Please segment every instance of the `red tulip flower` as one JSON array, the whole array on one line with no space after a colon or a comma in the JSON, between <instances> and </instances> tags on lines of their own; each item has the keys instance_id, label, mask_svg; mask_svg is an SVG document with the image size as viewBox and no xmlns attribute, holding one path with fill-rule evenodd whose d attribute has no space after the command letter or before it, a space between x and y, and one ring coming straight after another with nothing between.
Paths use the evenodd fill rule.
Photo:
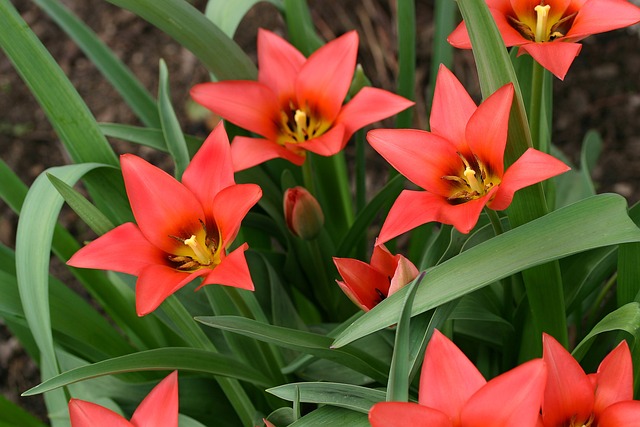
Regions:
<instances>
[{"instance_id":1,"label":"red tulip flower","mask_svg":"<svg viewBox=\"0 0 640 427\"><path fill-rule=\"evenodd\" d=\"M258 34L258 54L259 70L258 81L226 81L200 84L193 87L191 93L194 100L231 122L262 137L256 138L237 136L232 143L233 162L236 172L275 158L283 158L297 165L303 165L307 151L324 156L331 156L341 151L354 132L364 126L391 116L413 105L411 101L381 89L365 87L343 107L343 102L349 89L355 69L358 44L358 36L355 31L349 32L320 48L307 59L296 49L285 40L266 30L261 29Z\"/></svg>"},{"instance_id":2,"label":"red tulip flower","mask_svg":"<svg viewBox=\"0 0 640 427\"><path fill-rule=\"evenodd\" d=\"M390 164L411 181L427 191L404 190L393 205L384 223L377 242L383 243L426 222L435 221L452 225L462 233L468 233L476 224L482 209L486 206L494 210L504 210L509 206L516 191L567 171L569 167L552 156L530 148L505 171L503 159L507 140L508 121L514 89L511 84L505 85L489 97L478 107L452 73L445 67L441 65L437 78L432 111L430 119L431 131L378 129L370 131L367 136L369 142Z\"/></svg>"},{"instance_id":3,"label":"red tulip flower","mask_svg":"<svg viewBox=\"0 0 640 427\"><path fill-rule=\"evenodd\" d=\"M392 255L384 245L375 245L370 264L354 259L333 257L334 262L344 281L336 281L345 294L359 307L365 311L369 311L384 299L415 279L419 273L414 264L402 255Z\"/></svg>"},{"instance_id":4,"label":"red tulip flower","mask_svg":"<svg viewBox=\"0 0 640 427\"><path fill-rule=\"evenodd\" d=\"M519 54L528 53L541 65L562 80L565 76L574 59L580 51L582 45L577 42L590 35L609 31L629 26L640 22L640 8L625 0L486 0L506 46L519 46ZM467 49L472 47L464 21L448 36L448 41L455 47Z\"/></svg>"},{"instance_id":5,"label":"red tulip flower","mask_svg":"<svg viewBox=\"0 0 640 427\"><path fill-rule=\"evenodd\" d=\"M604 358L595 374L587 375L569 352L552 337L545 334L543 338L543 357L549 370L542 406L542 414L539 427L624 427L640 426L640 401L633 401L633 372L631 356L627 342L623 341Z\"/></svg>"},{"instance_id":6,"label":"red tulip flower","mask_svg":"<svg viewBox=\"0 0 640 427\"><path fill-rule=\"evenodd\" d=\"M135 411L130 422L120 415L99 405L77 399L71 399L69 403L69 410L71 427L178 427L178 391L177 370L164 379L148 394Z\"/></svg>"},{"instance_id":7,"label":"red tulip flower","mask_svg":"<svg viewBox=\"0 0 640 427\"><path fill-rule=\"evenodd\" d=\"M197 277L204 277L201 285L218 284L253 290L254 288L244 254L248 247L246 243L227 255L227 250L237 235L243 218L262 195L260 187L254 184L235 184L228 139L223 126L219 125L206 140L185 171L181 183L168 174L135 155L127 154L121 156L121 164L126 190L137 224L125 223L106 233L74 254L67 264L76 267L111 270L137 276L136 291L136 309L139 316L152 312L169 296Z\"/></svg>"},{"instance_id":8,"label":"red tulip flower","mask_svg":"<svg viewBox=\"0 0 640 427\"><path fill-rule=\"evenodd\" d=\"M383 402L375 404L369 412L369 421L373 427L519 427L535 427L538 418L546 376L545 363L540 359L530 361L487 382L470 360L454 344L435 329L426 351L420 378L419 403L397 402Z\"/></svg>"}]
</instances>

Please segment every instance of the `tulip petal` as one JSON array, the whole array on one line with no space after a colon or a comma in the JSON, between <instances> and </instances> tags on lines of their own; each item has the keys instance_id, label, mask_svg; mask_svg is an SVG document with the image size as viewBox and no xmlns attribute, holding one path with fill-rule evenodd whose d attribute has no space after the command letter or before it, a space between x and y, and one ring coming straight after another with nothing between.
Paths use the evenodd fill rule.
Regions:
<instances>
[{"instance_id":1,"label":"tulip petal","mask_svg":"<svg viewBox=\"0 0 640 427\"><path fill-rule=\"evenodd\" d=\"M621 401L633 400L633 369L631 355L626 341L622 341L619 345L606 356L601 363L597 372L597 384L595 394L594 413L597 418L609 406Z\"/></svg>"},{"instance_id":2,"label":"tulip petal","mask_svg":"<svg viewBox=\"0 0 640 427\"><path fill-rule=\"evenodd\" d=\"M182 177L182 183L199 199L209 223L213 219L212 207L215 196L224 188L235 184L229 141L223 124L219 123L207 138L186 169Z\"/></svg>"},{"instance_id":3,"label":"tulip petal","mask_svg":"<svg viewBox=\"0 0 640 427\"><path fill-rule=\"evenodd\" d=\"M640 427L640 401L634 400L628 400L630 401L619 402L610 406L603 412L598 421L598 427Z\"/></svg>"},{"instance_id":4,"label":"tulip petal","mask_svg":"<svg viewBox=\"0 0 640 427\"><path fill-rule=\"evenodd\" d=\"M450 205L445 198L423 191L404 190L395 201L383 225L378 238L378 244L382 244L395 237L420 225L434 221L452 225L459 231L465 234L470 232L476 224L483 208L492 193L487 196L456 205Z\"/></svg>"},{"instance_id":5,"label":"tulip petal","mask_svg":"<svg viewBox=\"0 0 640 427\"><path fill-rule=\"evenodd\" d=\"M305 162L305 156L299 155L271 140L255 138L240 136L236 136L231 145L231 151L233 162L234 171L236 172L247 169L272 159L278 158L282 158L291 162L300 167Z\"/></svg>"},{"instance_id":6,"label":"tulip petal","mask_svg":"<svg viewBox=\"0 0 640 427\"><path fill-rule=\"evenodd\" d=\"M508 47L520 45L531 42L524 38L509 22L504 12L489 5L489 10L492 15L505 44ZM452 46L462 49L471 49L471 43L467 28L463 20L448 37L447 40ZM510 5L506 8L510 9Z\"/></svg>"},{"instance_id":7,"label":"tulip petal","mask_svg":"<svg viewBox=\"0 0 640 427\"><path fill-rule=\"evenodd\" d=\"M413 403L403 402L381 402L374 405L369 412L369 421L373 427L452 427L454 426L445 414L433 409Z\"/></svg>"},{"instance_id":8,"label":"tulip petal","mask_svg":"<svg viewBox=\"0 0 640 427\"><path fill-rule=\"evenodd\" d=\"M167 173L145 161L141 158L131 154L123 154L121 158L121 165L126 189L133 213L141 232L152 244L168 253L172 253L181 243L170 236L186 239L203 230L200 222L206 219L202 206L193 193Z\"/></svg>"},{"instance_id":9,"label":"tulip petal","mask_svg":"<svg viewBox=\"0 0 640 427\"><path fill-rule=\"evenodd\" d=\"M459 176L464 171L464 166L457 153L456 148L450 141L432 133L420 130L408 129L378 129L367 132L367 139L371 146L389 163L403 175L417 185L436 195L448 197L452 191L450 182L442 179L443 176L452 175Z\"/></svg>"},{"instance_id":10,"label":"tulip petal","mask_svg":"<svg viewBox=\"0 0 640 427\"><path fill-rule=\"evenodd\" d=\"M540 358L525 363L491 380L469 399L462 411L461 418L461 425L465 427L501 427L524 426L535 426L539 416L539 412L547 375L545 364Z\"/></svg>"},{"instance_id":11,"label":"tulip petal","mask_svg":"<svg viewBox=\"0 0 640 427\"><path fill-rule=\"evenodd\" d=\"M68 261L67 264L74 267L100 269L120 272L137 276L142 269L150 265L166 264L166 253L151 244L143 235L134 223L125 223L111 230L77 251Z\"/></svg>"},{"instance_id":12,"label":"tulip petal","mask_svg":"<svg viewBox=\"0 0 640 427\"><path fill-rule=\"evenodd\" d=\"M450 70L441 64L438 71L430 120L431 132L448 140L457 146L463 144L465 140L465 131L468 121L477 108L475 103L459 81ZM466 148L462 151L468 151Z\"/></svg>"},{"instance_id":13,"label":"tulip petal","mask_svg":"<svg viewBox=\"0 0 640 427\"><path fill-rule=\"evenodd\" d=\"M574 417L577 422L583 422L589 419L593 411L594 399L594 386L578 363L565 348L549 335L543 333L543 359L547 365L548 375L542 406L542 416L545 425L550 426L563 425Z\"/></svg>"},{"instance_id":14,"label":"tulip petal","mask_svg":"<svg viewBox=\"0 0 640 427\"><path fill-rule=\"evenodd\" d=\"M359 260L347 258L340 258L334 257L333 260L343 281L336 281L345 294L357 305L365 311L368 311L382 301L382 299L388 295L389 287L389 278L368 264Z\"/></svg>"},{"instance_id":15,"label":"tulip petal","mask_svg":"<svg viewBox=\"0 0 640 427\"><path fill-rule=\"evenodd\" d=\"M255 205L262 195L262 190L258 185L250 183L248 184L236 184L221 190L213 200L212 209L214 220L218 228L220 235L220 239L225 248L229 247L235 238L240 228L242 221L250 209Z\"/></svg>"},{"instance_id":16,"label":"tulip petal","mask_svg":"<svg viewBox=\"0 0 640 427\"><path fill-rule=\"evenodd\" d=\"M139 316L143 316L152 312L167 298L174 293L197 277L208 273L211 270L205 269L201 269L191 273L183 272L178 271L170 267L162 265L153 265L142 270L139 275L136 285L136 311Z\"/></svg>"},{"instance_id":17,"label":"tulip petal","mask_svg":"<svg viewBox=\"0 0 640 427\"><path fill-rule=\"evenodd\" d=\"M174 371L165 378L151 390L135 411L131 419L131 423L136 427L155 427L159 426L168 427L178 427L178 390L177 371Z\"/></svg>"},{"instance_id":18,"label":"tulip petal","mask_svg":"<svg viewBox=\"0 0 640 427\"><path fill-rule=\"evenodd\" d=\"M514 90L512 84L507 84L499 89L484 101L470 118L466 130L466 141L474 155L487 167L490 173L502 177L504 170L504 155L507 139L508 125Z\"/></svg>"},{"instance_id":19,"label":"tulip petal","mask_svg":"<svg viewBox=\"0 0 640 427\"><path fill-rule=\"evenodd\" d=\"M389 289L388 295L391 295L412 281L418 276L419 272L415 265L409 260L402 255L398 255L397 267L392 277Z\"/></svg>"},{"instance_id":20,"label":"tulip petal","mask_svg":"<svg viewBox=\"0 0 640 427\"><path fill-rule=\"evenodd\" d=\"M346 129L345 134L345 140L349 139L355 132L365 126L392 116L414 105L414 102L385 90L369 87L364 87L342 108L337 118L335 124L340 123L344 125Z\"/></svg>"},{"instance_id":21,"label":"tulip petal","mask_svg":"<svg viewBox=\"0 0 640 427\"><path fill-rule=\"evenodd\" d=\"M136 427L118 414L108 409L93 403L72 398L69 402L69 411L71 426L74 427Z\"/></svg>"},{"instance_id":22,"label":"tulip petal","mask_svg":"<svg viewBox=\"0 0 640 427\"><path fill-rule=\"evenodd\" d=\"M196 290L200 289L204 285L215 284L234 287L254 291L254 286L244 253L249 248L246 242L222 259L221 263L214 268L204 279L202 283Z\"/></svg>"},{"instance_id":23,"label":"tulip petal","mask_svg":"<svg viewBox=\"0 0 640 427\"><path fill-rule=\"evenodd\" d=\"M552 156L534 149L530 147L525 153L510 166L504 174L498 189L493 199L488 203L488 207L494 210L505 210L510 204L516 191L528 186L542 181L565 172L570 169L566 164Z\"/></svg>"},{"instance_id":24,"label":"tulip petal","mask_svg":"<svg viewBox=\"0 0 640 427\"><path fill-rule=\"evenodd\" d=\"M570 39L580 39L592 34L596 34L629 26L640 22L640 8L626 0L590 0L585 2L576 17L570 30L565 36Z\"/></svg>"},{"instance_id":25,"label":"tulip petal","mask_svg":"<svg viewBox=\"0 0 640 427\"><path fill-rule=\"evenodd\" d=\"M540 65L549 71L561 80L563 80L570 66L575 58L580 52L582 45L578 43L574 43L556 40L552 42L540 43L531 42L520 46L519 55L525 52L532 56Z\"/></svg>"},{"instance_id":26,"label":"tulip petal","mask_svg":"<svg viewBox=\"0 0 640 427\"><path fill-rule=\"evenodd\" d=\"M471 396L483 387L486 383L485 379L474 365L454 343L437 330L434 331L426 350L420 378L419 399L420 404L433 408L447 415L454 425L460 425L460 417L462 409Z\"/></svg>"},{"instance_id":27,"label":"tulip petal","mask_svg":"<svg viewBox=\"0 0 640 427\"><path fill-rule=\"evenodd\" d=\"M322 46L311 55L301 69L296 84L296 89L298 106L308 106L324 120L333 122L338 115L351 83L355 68L359 40L356 31L351 31Z\"/></svg>"},{"instance_id":28,"label":"tulip petal","mask_svg":"<svg viewBox=\"0 0 640 427\"><path fill-rule=\"evenodd\" d=\"M291 146L299 147L319 155L326 156L331 156L336 154L342 150L347 141L345 139L345 127L341 124L337 124L320 136L305 142L298 143Z\"/></svg>"},{"instance_id":29,"label":"tulip petal","mask_svg":"<svg viewBox=\"0 0 640 427\"><path fill-rule=\"evenodd\" d=\"M382 244L374 246L373 250L370 263L371 267L382 273L384 276L392 277L396 270L398 263L398 256L391 254L387 248Z\"/></svg>"},{"instance_id":30,"label":"tulip petal","mask_svg":"<svg viewBox=\"0 0 640 427\"><path fill-rule=\"evenodd\" d=\"M299 51L285 40L272 32L259 27L257 40L258 62L259 66L258 81L273 90L277 94L280 106L286 106L290 100L295 99L295 84L297 75L307 59Z\"/></svg>"},{"instance_id":31,"label":"tulip petal","mask_svg":"<svg viewBox=\"0 0 640 427\"><path fill-rule=\"evenodd\" d=\"M270 140L275 140L278 135L278 123L280 123L280 107L276 93L269 87L259 82L243 80L244 81L226 81L211 83L204 83L196 85L190 91L192 98L197 102L229 121L243 128L256 133Z\"/></svg>"}]
</instances>

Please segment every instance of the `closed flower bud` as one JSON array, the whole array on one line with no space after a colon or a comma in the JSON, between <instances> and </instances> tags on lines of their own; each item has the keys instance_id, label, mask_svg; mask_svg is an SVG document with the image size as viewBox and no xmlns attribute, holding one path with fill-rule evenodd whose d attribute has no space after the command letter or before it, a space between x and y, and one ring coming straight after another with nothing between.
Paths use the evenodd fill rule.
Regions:
<instances>
[{"instance_id":1,"label":"closed flower bud","mask_svg":"<svg viewBox=\"0 0 640 427\"><path fill-rule=\"evenodd\" d=\"M322 228L324 223L324 216L321 208L318 202L304 187L298 186L287 189L284 194L284 214L287 225L289 229L294 235L306 240L310 240L316 237Z\"/></svg>"}]
</instances>

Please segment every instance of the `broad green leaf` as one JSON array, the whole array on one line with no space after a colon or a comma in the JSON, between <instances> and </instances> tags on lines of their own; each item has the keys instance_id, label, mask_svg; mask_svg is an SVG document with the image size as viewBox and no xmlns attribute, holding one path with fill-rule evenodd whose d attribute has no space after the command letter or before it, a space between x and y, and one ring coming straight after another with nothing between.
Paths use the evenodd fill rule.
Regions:
<instances>
[{"instance_id":1,"label":"broad green leaf","mask_svg":"<svg viewBox=\"0 0 640 427\"><path fill-rule=\"evenodd\" d=\"M45 425L19 406L11 402L5 397L0 394L0 427L13 427L17 426L24 427L46 427Z\"/></svg>"},{"instance_id":2,"label":"broad green leaf","mask_svg":"<svg viewBox=\"0 0 640 427\"><path fill-rule=\"evenodd\" d=\"M329 426L369 427L371 427L367 416L361 413L345 409L332 406L324 406L304 416L295 422L289 425L289 427L306 427Z\"/></svg>"},{"instance_id":3,"label":"broad green leaf","mask_svg":"<svg viewBox=\"0 0 640 427\"><path fill-rule=\"evenodd\" d=\"M632 301L640 302L640 271L640 244L636 243L629 243L620 245L618 253L617 299L619 306Z\"/></svg>"},{"instance_id":4,"label":"broad green leaf","mask_svg":"<svg viewBox=\"0 0 640 427\"><path fill-rule=\"evenodd\" d=\"M245 79L252 80L257 77L257 70L251 60L235 42L189 3L183 0L107 0L111 3L119 7L129 10L149 22L169 35L179 43L191 51L219 80L236 79Z\"/></svg>"},{"instance_id":5,"label":"broad green leaf","mask_svg":"<svg viewBox=\"0 0 640 427\"><path fill-rule=\"evenodd\" d=\"M590 198L553 212L545 216L495 237L464 252L427 271L422 285L417 292L413 315L421 313L474 291L524 269L580 252L598 247L640 241L640 231L626 214L626 201L620 195L605 194ZM386 299L372 310L354 322L334 343L333 347L340 347L371 333L393 324L401 307L406 289L402 289Z\"/></svg>"},{"instance_id":6,"label":"broad green leaf","mask_svg":"<svg viewBox=\"0 0 640 427\"><path fill-rule=\"evenodd\" d=\"M427 116L429 116L434 92L437 73L440 64L444 64L447 68L452 68L454 47L446 40L448 36L455 28L457 24L456 20L457 16L457 5L453 2L446 0L436 0L434 6L434 32L432 50L432 56L430 70L429 89L426 102L427 106Z\"/></svg>"},{"instance_id":7,"label":"broad green leaf","mask_svg":"<svg viewBox=\"0 0 640 427\"><path fill-rule=\"evenodd\" d=\"M71 370L49 379L23 393L22 396L29 396L46 392L75 382L106 375L140 371L175 370L206 373L213 375L234 378L252 383L258 386L267 386L269 382L261 372L252 367L238 361L233 357L214 352L192 348L162 348L139 352L98 362Z\"/></svg>"},{"instance_id":8,"label":"broad green leaf","mask_svg":"<svg viewBox=\"0 0 640 427\"><path fill-rule=\"evenodd\" d=\"M19 178L8 166L1 158L0 161L0 181L3 185L0 185L0 199L4 201L14 212L18 213L21 209L23 202L28 190L27 186Z\"/></svg>"},{"instance_id":9,"label":"broad green leaf","mask_svg":"<svg viewBox=\"0 0 640 427\"><path fill-rule=\"evenodd\" d=\"M237 28L242 19L251 8L262 0L236 0L232 2L225 0L208 0L205 11L205 15L225 33L228 37L233 38ZM282 0L266 0L281 9L284 6Z\"/></svg>"},{"instance_id":10,"label":"broad green leaf","mask_svg":"<svg viewBox=\"0 0 640 427\"><path fill-rule=\"evenodd\" d=\"M317 49L324 44L315 31L311 15L306 0L284 0L284 11L290 42L307 57Z\"/></svg>"},{"instance_id":11,"label":"broad green leaf","mask_svg":"<svg viewBox=\"0 0 640 427\"><path fill-rule=\"evenodd\" d=\"M145 125L151 127L159 127L160 125L155 101L142 84L136 77L122 62L98 37L92 30L57 0L34 0L74 41L83 52L113 86Z\"/></svg>"},{"instance_id":12,"label":"broad green leaf","mask_svg":"<svg viewBox=\"0 0 640 427\"><path fill-rule=\"evenodd\" d=\"M318 382L308 382L306 383L292 383L268 389L265 391L288 401L293 401L298 393L301 402L332 405L367 414L371 407L378 402L385 401L386 392L380 390L376 390L359 386L340 383Z\"/></svg>"},{"instance_id":13,"label":"broad green leaf","mask_svg":"<svg viewBox=\"0 0 640 427\"><path fill-rule=\"evenodd\" d=\"M399 95L411 100L415 99L416 50L416 13L415 0L399 0L397 3L397 11L396 26L398 37L398 81L396 93ZM409 108L397 114L395 128L411 128L414 108Z\"/></svg>"},{"instance_id":14,"label":"broad green leaf","mask_svg":"<svg viewBox=\"0 0 640 427\"><path fill-rule=\"evenodd\" d=\"M249 337L287 348L311 354L315 356L331 360L353 369L381 382L385 382L388 369L382 362L359 349L352 347L341 349L331 349L332 338L322 335L265 324L241 317L227 316L210 317L195 317L197 321L209 326L242 334Z\"/></svg>"},{"instance_id":15,"label":"broad green leaf","mask_svg":"<svg viewBox=\"0 0 640 427\"><path fill-rule=\"evenodd\" d=\"M116 138L153 148L165 152L169 152L161 129L151 128L147 128L129 125L124 125L113 123L99 123L99 128L105 136ZM184 138L188 148L189 155L193 156L203 143L203 140L195 136L184 134Z\"/></svg>"}]
</instances>

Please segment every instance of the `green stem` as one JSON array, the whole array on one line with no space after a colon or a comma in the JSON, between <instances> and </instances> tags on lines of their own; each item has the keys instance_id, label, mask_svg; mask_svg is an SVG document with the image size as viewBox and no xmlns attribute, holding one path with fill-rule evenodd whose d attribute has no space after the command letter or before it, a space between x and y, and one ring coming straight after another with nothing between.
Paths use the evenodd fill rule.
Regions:
<instances>
[{"instance_id":1,"label":"green stem","mask_svg":"<svg viewBox=\"0 0 640 427\"><path fill-rule=\"evenodd\" d=\"M416 33L415 4L415 0L399 0L397 3L397 16L398 50L399 74L397 89L397 93L402 96L409 99L414 99L416 58ZM396 124L396 128L410 128L412 123L413 108L410 108L397 115Z\"/></svg>"},{"instance_id":2,"label":"green stem","mask_svg":"<svg viewBox=\"0 0 640 427\"><path fill-rule=\"evenodd\" d=\"M502 226L501 221L497 212L489 208L485 208L485 212L488 216L494 230L496 236L497 236L503 233L503 229Z\"/></svg>"},{"instance_id":3,"label":"green stem","mask_svg":"<svg viewBox=\"0 0 640 427\"><path fill-rule=\"evenodd\" d=\"M544 91L544 69L535 59L533 62L531 87L530 110L529 108L530 120L530 129L533 147L539 150L545 151L541 139L540 129L542 117L542 102Z\"/></svg>"},{"instance_id":4,"label":"green stem","mask_svg":"<svg viewBox=\"0 0 640 427\"><path fill-rule=\"evenodd\" d=\"M302 166L302 171L304 187L313 195L316 197L318 197L315 187L313 176L312 156L308 154L306 159Z\"/></svg>"},{"instance_id":5,"label":"green stem","mask_svg":"<svg viewBox=\"0 0 640 427\"><path fill-rule=\"evenodd\" d=\"M364 132L361 130L355 133L356 149L356 166L355 170L356 174L356 211L359 215L366 205L366 172L365 141ZM366 233L361 233L357 247L357 258L364 259L368 247L368 243Z\"/></svg>"}]
</instances>

